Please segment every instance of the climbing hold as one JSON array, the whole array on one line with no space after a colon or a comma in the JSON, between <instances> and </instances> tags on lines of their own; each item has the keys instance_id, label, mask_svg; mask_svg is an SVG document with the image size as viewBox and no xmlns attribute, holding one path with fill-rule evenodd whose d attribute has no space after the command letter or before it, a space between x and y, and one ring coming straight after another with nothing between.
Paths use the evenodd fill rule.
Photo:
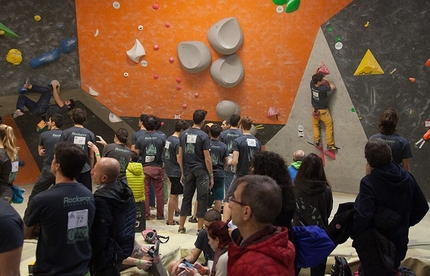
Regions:
<instances>
[{"instance_id":1,"label":"climbing hold","mask_svg":"<svg viewBox=\"0 0 430 276\"><path fill-rule=\"evenodd\" d=\"M390 74L393 74L396 70L396 68L394 68L391 72L390 70Z\"/></svg>"},{"instance_id":2,"label":"climbing hold","mask_svg":"<svg viewBox=\"0 0 430 276\"><path fill-rule=\"evenodd\" d=\"M177 83L180 83L181 82L181 78L177 77L176 80Z\"/></svg>"},{"instance_id":3,"label":"climbing hold","mask_svg":"<svg viewBox=\"0 0 430 276\"><path fill-rule=\"evenodd\" d=\"M207 38L211 46L219 53L223 55L230 55L234 53L241 47L243 43L244 37L242 30L237 19L233 17L228 17L219 21L210 27L207 33Z\"/></svg>"},{"instance_id":4,"label":"climbing hold","mask_svg":"<svg viewBox=\"0 0 430 276\"><path fill-rule=\"evenodd\" d=\"M196 91L196 93L194 93L194 97L197 98L199 97L199 95Z\"/></svg>"},{"instance_id":5,"label":"climbing hold","mask_svg":"<svg viewBox=\"0 0 430 276\"><path fill-rule=\"evenodd\" d=\"M154 77L153 75L154 79L158 79L159 77L159 75L158 74L154 74Z\"/></svg>"},{"instance_id":6,"label":"climbing hold","mask_svg":"<svg viewBox=\"0 0 430 276\"><path fill-rule=\"evenodd\" d=\"M174 62L174 58L172 57L170 57L169 60L170 63L173 63Z\"/></svg>"},{"instance_id":7,"label":"climbing hold","mask_svg":"<svg viewBox=\"0 0 430 276\"><path fill-rule=\"evenodd\" d=\"M276 119L279 113L278 110L271 106L267 112L266 116L268 117L275 116L276 116Z\"/></svg>"},{"instance_id":8,"label":"climbing hold","mask_svg":"<svg viewBox=\"0 0 430 276\"><path fill-rule=\"evenodd\" d=\"M355 112L356 111L354 107L352 107L351 110L351 112Z\"/></svg>"},{"instance_id":9,"label":"climbing hold","mask_svg":"<svg viewBox=\"0 0 430 276\"><path fill-rule=\"evenodd\" d=\"M130 75L126 72L123 73L125 74L123 74L125 78L128 78L129 76Z\"/></svg>"},{"instance_id":10,"label":"climbing hold","mask_svg":"<svg viewBox=\"0 0 430 276\"><path fill-rule=\"evenodd\" d=\"M90 87L89 88L89 94L96 97L97 95L98 97L99 93Z\"/></svg>"},{"instance_id":11,"label":"climbing hold","mask_svg":"<svg viewBox=\"0 0 430 276\"><path fill-rule=\"evenodd\" d=\"M154 47L154 50L158 51L156 50L159 50L159 45L155 44L157 45L154 45L153 49Z\"/></svg>"},{"instance_id":12,"label":"climbing hold","mask_svg":"<svg viewBox=\"0 0 430 276\"><path fill-rule=\"evenodd\" d=\"M320 65L318 68L318 72L323 73L325 75L331 74L330 73L328 69L324 63L322 61Z\"/></svg>"},{"instance_id":13,"label":"climbing hold","mask_svg":"<svg viewBox=\"0 0 430 276\"><path fill-rule=\"evenodd\" d=\"M76 37L72 37L72 38L65 39L61 39L60 42L60 47L62 52L66 54L70 53L77 45L77 39Z\"/></svg>"},{"instance_id":14,"label":"climbing hold","mask_svg":"<svg viewBox=\"0 0 430 276\"><path fill-rule=\"evenodd\" d=\"M164 126L165 123L163 122L159 123L162 125L160 126Z\"/></svg>"},{"instance_id":15,"label":"climbing hold","mask_svg":"<svg viewBox=\"0 0 430 276\"><path fill-rule=\"evenodd\" d=\"M299 8L300 4L300 0L289 0L286 6L286 13L291 13L295 11Z\"/></svg>"},{"instance_id":16,"label":"climbing hold","mask_svg":"<svg viewBox=\"0 0 430 276\"><path fill-rule=\"evenodd\" d=\"M335 49L337 50L341 50L343 47L343 43L341 42L337 42L335 45Z\"/></svg>"},{"instance_id":17,"label":"climbing hold","mask_svg":"<svg viewBox=\"0 0 430 276\"><path fill-rule=\"evenodd\" d=\"M155 3L155 4L152 5L152 7L154 10L158 10L159 9L159 5Z\"/></svg>"},{"instance_id":18,"label":"climbing hold","mask_svg":"<svg viewBox=\"0 0 430 276\"><path fill-rule=\"evenodd\" d=\"M430 60L429 58L425 64L427 67L430 67Z\"/></svg>"},{"instance_id":19,"label":"climbing hold","mask_svg":"<svg viewBox=\"0 0 430 276\"><path fill-rule=\"evenodd\" d=\"M240 115L241 113L241 109L239 105L235 102L230 100L222 100L217 104L216 109L217 116L222 120L226 120L226 119L230 118L231 115L236 114Z\"/></svg>"},{"instance_id":20,"label":"climbing hold","mask_svg":"<svg viewBox=\"0 0 430 276\"><path fill-rule=\"evenodd\" d=\"M57 28L61 30L62 29L64 28L64 25L60 23L60 24L57 25Z\"/></svg>"},{"instance_id":21,"label":"climbing hold","mask_svg":"<svg viewBox=\"0 0 430 276\"><path fill-rule=\"evenodd\" d=\"M365 29L366 28L370 25L370 22L368 20L364 25Z\"/></svg>"},{"instance_id":22,"label":"climbing hold","mask_svg":"<svg viewBox=\"0 0 430 276\"><path fill-rule=\"evenodd\" d=\"M177 52L179 60L180 66L181 64L182 69L189 73L195 74L203 71L210 65L211 61L211 53L209 49L203 42L197 41L186 41L184 42L180 42L177 47Z\"/></svg>"},{"instance_id":23,"label":"climbing hold","mask_svg":"<svg viewBox=\"0 0 430 276\"><path fill-rule=\"evenodd\" d=\"M114 1L113 4L112 4L115 9L119 9L120 7L120 3L118 1Z\"/></svg>"},{"instance_id":24,"label":"climbing hold","mask_svg":"<svg viewBox=\"0 0 430 276\"><path fill-rule=\"evenodd\" d=\"M130 50L126 51L127 56L133 61L136 63L138 63L140 58L146 54L144 48L138 39L135 39L135 43L133 47Z\"/></svg>"},{"instance_id":25,"label":"climbing hold","mask_svg":"<svg viewBox=\"0 0 430 276\"><path fill-rule=\"evenodd\" d=\"M282 5L286 4L288 0L272 0L275 5Z\"/></svg>"},{"instance_id":26,"label":"climbing hold","mask_svg":"<svg viewBox=\"0 0 430 276\"><path fill-rule=\"evenodd\" d=\"M340 36L336 36L335 38L335 42L340 42L341 41L341 37Z\"/></svg>"},{"instance_id":27,"label":"climbing hold","mask_svg":"<svg viewBox=\"0 0 430 276\"><path fill-rule=\"evenodd\" d=\"M280 14L283 13L284 9L284 7L282 6L277 6L276 8L276 12Z\"/></svg>"},{"instance_id":28,"label":"climbing hold","mask_svg":"<svg viewBox=\"0 0 430 276\"><path fill-rule=\"evenodd\" d=\"M6 61L16 66L19 65L22 61L22 53L17 49L10 49L6 57Z\"/></svg>"},{"instance_id":29,"label":"climbing hold","mask_svg":"<svg viewBox=\"0 0 430 276\"><path fill-rule=\"evenodd\" d=\"M416 79L411 77L410 79L409 77L409 81L413 83L417 82L416 81Z\"/></svg>"},{"instance_id":30,"label":"climbing hold","mask_svg":"<svg viewBox=\"0 0 430 276\"><path fill-rule=\"evenodd\" d=\"M39 21L41 20L41 16L37 15L35 15L34 18L34 20L38 22Z\"/></svg>"},{"instance_id":31,"label":"climbing hold","mask_svg":"<svg viewBox=\"0 0 430 276\"><path fill-rule=\"evenodd\" d=\"M94 34L94 37L97 37L99 35L99 31L97 28Z\"/></svg>"},{"instance_id":32,"label":"climbing hold","mask_svg":"<svg viewBox=\"0 0 430 276\"><path fill-rule=\"evenodd\" d=\"M60 50L57 48L56 48L49 52L48 52L30 60L30 67L34 69L35 69L41 66L42 65L50 63L57 60L58 59L60 54Z\"/></svg>"},{"instance_id":33,"label":"climbing hold","mask_svg":"<svg viewBox=\"0 0 430 276\"><path fill-rule=\"evenodd\" d=\"M170 27L170 23L166 22L165 25L166 28L169 28Z\"/></svg>"},{"instance_id":34,"label":"climbing hold","mask_svg":"<svg viewBox=\"0 0 430 276\"><path fill-rule=\"evenodd\" d=\"M327 32L332 32L333 30L332 26L329 26L326 28Z\"/></svg>"},{"instance_id":35,"label":"climbing hold","mask_svg":"<svg viewBox=\"0 0 430 276\"><path fill-rule=\"evenodd\" d=\"M6 33L2 30L0 30L0 35L4 35Z\"/></svg>"},{"instance_id":36,"label":"climbing hold","mask_svg":"<svg viewBox=\"0 0 430 276\"><path fill-rule=\"evenodd\" d=\"M179 90L181 90L183 88L179 85L177 85L176 89Z\"/></svg>"},{"instance_id":37,"label":"climbing hold","mask_svg":"<svg viewBox=\"0 0 430 276\"><path fill-rule=\"evenodd\" d=\"M244 76L244 68L242 63L239 57L235 54L227 56L223 56L219 58L213 62L210 68L210 73L213 79L221 86L226 88L230 88L234 87L239 84L242 80Z\"/></svg>"},{"instance_id":38,"label":"climbing hold","mask_svg":"<svg viewBox=\"0 0 430 276\"><path fill-rule=\"evenodd\" d=\"M354 76L363 75L371 75L384 74L384 72L370 50L368 49L359 65L356 70L354 74Z\"/></svg>"},{"instance_id":39,"label":"climbing hold","mask_svg":"<svg viewBox=\"0 0 430 276\"><path fill-rule=\"evenodd\" d=\"M188 105L184 103L182 106L184 108L188 107L186 106Z\"/></svg>"},{"instance_id":40,"label":"climbing hold","mask_svg":"<svg viewBox=\"0 0 430 276\"><path fill-rule=\"evenodd\" d=\"M174 117L174 119L181 119L181 116L177 114L175 114Z\"/></svg>"},{"instance_id":41,"label":"climbing hold","mask_svg":"<svg viewBox=\"0 0 430 276\"><path fill-rule=\"evenodd\" d=\"M146 60L142 60L141 63L141 64L143 67L147 67L148 66L148 62Z\"/></svg>"},{"instance_id":42,"label":"climbing hold","mask_svg":"<svg viewBox=\"0 0 430 276\"><path fill-rule=\"evenodd\" d=\"M111 123L115 123L122 122L122 119L113 113L111 111L109 114L109 120Z\"/></svg>"},{"instance_id":43,"label":"climbing hold","mask_svg":"<svg viewBox=\"0 0 430 276\"><path fill-rule=\"evenodd\" d=\"M139 25L138 28L139 31L142 31L144 27L142 26L144 25Z\"/></svg>"},{"instance_id":44,"label":"climbing hold","mask_svg":"<svg viewBox=\"0 0 430 276\"><path fill-rule=\"evenodd\" d=\"M18 35L16 34L11 30L1 23L0 24L0 31L3 31L3 34L7 36L14 37L18 37Z\"/></svg>"}]
</instances>

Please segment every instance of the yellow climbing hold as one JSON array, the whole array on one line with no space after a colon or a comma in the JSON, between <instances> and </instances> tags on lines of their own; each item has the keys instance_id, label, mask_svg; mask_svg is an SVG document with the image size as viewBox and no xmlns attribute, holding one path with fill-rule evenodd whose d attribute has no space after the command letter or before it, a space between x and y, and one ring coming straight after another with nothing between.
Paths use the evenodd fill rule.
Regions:
<instances>
[{"instance_id":1,"label":"yellow climbing hold","mask_svg":"<svg viewBox=\"0 0 430 276\"><path fill-rule=\"evenodd\" d=\"M17 49L10 49L6 57L6 61L7 61L12 64L16 66L20 64L22 61L22 53Z\"/></svg>"},{"instance_id":2,"label":"yellow climbing hold","mask_svg":"<svg viewBox=\"0 0 430 276\"><path fill-rule=\"evenodd\" d=\"M37 15L35 15L34 18L35 21L40 21L41 20L41 16Z\"/></svg>"},{"instance_id":3,"label":"yellow climbing hold","mask_svg":"<svg viewBox=\"0 0 430 276\"><path fill-rule=\"evenodd\" d=\"M379 64L369 49L368 49L360 63L354 74L354 76L367 75L373 75L384 74L384 72Z\"/></svg>"},{"instance_id":4,"label":"yellow climbing hold","mask_svg":"<svg viewBox=\"0 0 430 276\"><path fill-rule=\"evenodd\" d=\"M2 30L0 30L0 35L4 35L6 33Z\"/></svg>"}]
</instances>

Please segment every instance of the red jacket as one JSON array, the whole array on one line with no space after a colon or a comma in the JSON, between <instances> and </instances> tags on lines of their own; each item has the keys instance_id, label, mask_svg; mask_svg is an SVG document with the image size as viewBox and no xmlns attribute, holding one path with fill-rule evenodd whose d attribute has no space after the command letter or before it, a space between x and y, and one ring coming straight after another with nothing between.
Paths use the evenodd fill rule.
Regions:
<instances>
[{"instance_id":1,"label":"red jacket","mask_svg":"<svg viewBox=\"0 0 430 276\"><path fill-rule=\"evenodd\" d=\"M294 245L288 240L288 229L269 225L252 235L242 242L240 246L233 243L228 247L228 271L227 275L232 276L236 275L240 276L245 275L261 275L268 276L272 275L295 276L295 270L294 266L295 250Z\"/></svg>"}]
</instances>

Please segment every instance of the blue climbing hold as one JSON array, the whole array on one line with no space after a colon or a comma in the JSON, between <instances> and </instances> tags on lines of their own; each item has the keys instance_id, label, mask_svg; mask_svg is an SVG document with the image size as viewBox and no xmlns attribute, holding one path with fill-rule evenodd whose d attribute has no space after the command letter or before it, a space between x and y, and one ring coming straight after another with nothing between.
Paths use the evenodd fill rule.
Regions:
<instances>
[{"instance_id":1,"label":"blue climbing hold","mask_svg":"<svg viewBox=\"0 0 430 276\"><path fill-rule=\"evenodd\" d=\"M42 65L50 63L55 61L59 58L60 52L61 51L57 48L56 48L49 52L48 52L30 60L30 67L34 69L35 69L41 66Z\"/></svg>"},{"instance_id":2,"label":"blue climbing hold","mask_svg":"<svg viewBox=\"0 0 430 276\"><path fill-rule=\"evenodd\" d=\"M61 39L60 42L60 47L62 52L66 54L70 53L76 46L77 44L77 39L76 37L72 37L72 38L65 39Z\"/></svg>"}]
</instances>

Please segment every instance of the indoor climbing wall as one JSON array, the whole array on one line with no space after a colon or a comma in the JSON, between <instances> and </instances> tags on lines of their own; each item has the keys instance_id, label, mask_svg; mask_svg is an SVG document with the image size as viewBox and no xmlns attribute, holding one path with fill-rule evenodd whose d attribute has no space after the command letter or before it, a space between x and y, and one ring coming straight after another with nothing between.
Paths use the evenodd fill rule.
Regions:
<instances>
[{"instance_id":1,"label":"indoor climbing wall","mask_svg":"<svg viewBox=\"0 0 430 276\"><path fill-rule=\"evenodd\" d=\"M48 85L49 81L57 78L65 89L76 88L80 87L79 70L79 61L77 47L77 37L75 5L73 0L56 1L52 0L41 1L21 0L14 1L2 1L0 15L0 57L0 80L1 84L0 95L15 95L19 86L23 85L26 77L30 77L32 82L43 85Z\"/></svg>"},{"instance_id":2,"label":"indoor climbing wall","mask_svg":"<svg viewBox=\"0 0 430 276\"><path fill-rule=\"evenodd\" d=\"M319 26L351 1L328 1L317 3L306 1L217 1L180 1L164 0L151 2L134 0L120 1L78 1L76 3L82 88L91 94L120 117L138 117L140 113L152 113L164 119L191 118L194 109L206 109L209 113L208 120L219 121L217 106L223 100L230 101L238 105L242 115L252 115L256 124L281 126L286 123ZM217 23L220 30L226 26L226 33L240 31L244 41L235 41L231 51L223 52L218 36ZM193 54L181 64L180 51Z\"/></svg>"}]
</instances>

